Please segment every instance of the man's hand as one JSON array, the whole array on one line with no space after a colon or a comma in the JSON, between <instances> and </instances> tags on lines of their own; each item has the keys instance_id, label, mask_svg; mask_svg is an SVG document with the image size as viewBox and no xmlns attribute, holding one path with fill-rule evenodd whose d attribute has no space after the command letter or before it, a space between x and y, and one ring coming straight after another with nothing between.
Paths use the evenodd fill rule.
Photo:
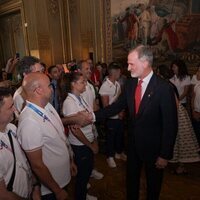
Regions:
<instances>
[{"instance_id":1,"label":"man's hand","mask_svg":"<svg viewBox=\"0 0 200 200\"><path fill-rule=\"evenodd\" d=\"M156 168L160 169L164 169L167 165L168 164L168 160L164 159L160 157L159 156L155 164L156 166Z\"/></svg>"},{"instance_id":2,"label":"man's hand","mask_svg":"<svg viewBox=\"0 0 200 200\"><path fill-rule=\"evenodd\" d=\"M4 80L6 81L1 81L0 83L0 87L11 87L12 83L10 80Z\"/></svg>"},{"instance_id":3,"label":"man's hand","mask_svg":"<svg viewBox=\"0 0 200 200\"><path fill-rule=\"evenodd\" d=\"M32 200L41 200L41 194L40 187L39 186L35 186L33 189L32 196Z\"/></svg>"},{"instance_id":4,"label":"man's hand","mask_svg":"<svg viewBox=\"0 0 200 200\"><path fill-rule=\"evenodd\" d=\"M92 123L93 118L92 114L84 111L80 112L78 112L77 117L77 124L78 124L83 127L87 125Z\"/></svg>"},{"instance_id":5,"label":"man's hand","mask_svg":"<svg viewBox=\"0 0 200 200\"><path fill-rule=\"evenodd\" d=\"M98 144L96 140L92 143L91 142L91 147L90 147L94 154L97 154L99 150Z\"/></svg>"},{"instance_id":6,"label":"man's hand","mask_svg":"<svg viewBox=\"0 0 200 200\"><path fill-rule=\"evenodd\" d=\"M70 163L70 168L71 174L72 176L76 176L77 172L77 167L73 160L71 160Z\"/></svg>"},{"instance_id":7,"label":"man's hand","mask_svg":"<svg viewBox=\"0 0 200 200\"><path fill-rule=\"evenodd\" d=\"M200 119L200 113L199 113L195 111L193 111L192 114L193 118L197 121L199 121Z\"/></svg>"},{"instance_id":8,"label":"man's hand","mask_svg":"<svg viewBox=\"0 0 200 200\"><path fill-rule=\"evenodd\" d=\"M59 200L68 200L68 196L67 192L63 189L61 189L58 193L54 194L56 195L56 199Z\"/></svg>"},{"instance_id":9,"label":"man's hand","mask_svg":"<svg viewBox=\"0 0 200 200\"><path fill-rule=\"evenodd\" d=\"M124 110L122 111L118 114L119 119L123 120L125 117L125 111Z\"/></svg>"},{"instance_id":10,"label":"man's hand","mask_svg":"<svg viewBox=\"0 0 200 200\"><path fill-rule=\"evenodd\" d=\"M19 60L19 58L10 58L7 62L5 70L7 73L12 73L14 70L16 64Z\"/></svg>"}]
</instances>

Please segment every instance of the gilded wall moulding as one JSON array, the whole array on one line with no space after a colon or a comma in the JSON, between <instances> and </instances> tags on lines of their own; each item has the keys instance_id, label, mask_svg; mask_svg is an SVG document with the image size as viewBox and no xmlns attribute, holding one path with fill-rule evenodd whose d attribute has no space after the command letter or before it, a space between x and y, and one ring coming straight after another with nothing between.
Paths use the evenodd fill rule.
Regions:
<instances>
[{"instance_id":1,"label":"gilded wall moulding","mask_svg":"<svg viewBox=\"0 0 200 200\"><path fill-rule=\"evenodd\" d=\"M21 19L20 15L16 16L13 18L13 29L14 33L16 33L20 34L21 30L22 30L22 26Z\"/></svg>"},{"instance_id":2,"label":"gilded wall moulding","mask_svg":"<svg viewBox=\"0 0 200 200\"><path fill-rule=\"evenodd\" d=\"M106 16L105 20L106 32L106 59L109 63L112 59L112 34L111 19L111 2L110 0L106 0L104 1L105 5L105 12Z\"/></svg>"},{"instance_id":3,"label":"gilded wall moulding","mask_svg":"<svg viewBox=\"0 0 200 200\"><path fill-rule=\"evenodd\" d=\"M56 0L49 0L49 12L51 15L55 15L59 13L59 8L58 1Z\"/></svg>"},{"instance_id":4,"label":"gilded wall moulding","mask_svg":"<svg viewBox=\"0 0 200 200\"><path fill-rule=\"evenodd\" d=\"M38 43L39 49L43 49L42 50L46 49L50 49L50 39L48 35L46 35L38 34Z\"/></svg>"},{"instance_id":5,"label":"gilded wall moulding","mask_svg":"<svg viewBox=\"0 0 200 200\"><path fill-rule=\"evenodd\" d=\"M68 14L72 15L77 13L77 4L76 0L68 0L69 5L69 9L70 13Z\"/></svg>"}]
</instances>

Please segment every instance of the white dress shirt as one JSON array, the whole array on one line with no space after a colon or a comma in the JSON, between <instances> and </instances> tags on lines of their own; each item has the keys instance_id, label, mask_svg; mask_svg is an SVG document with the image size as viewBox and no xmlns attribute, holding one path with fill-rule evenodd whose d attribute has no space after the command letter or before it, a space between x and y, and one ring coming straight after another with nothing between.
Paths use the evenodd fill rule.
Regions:
<instances>
[{"instance_id":1,"label":"white dress shirt","mask_svg":"<svg viewBox=\"0 0 200 200\"><path fill-rule=\"evenodd\" d=\"M143 81L142 84L142 99L143 97L143 96L146 90L151 78L152 78L153 74L153 71L152 71L141 81ZM139 81L141 79L138 79L138 83Z\"/></svg>"}]
</instances>

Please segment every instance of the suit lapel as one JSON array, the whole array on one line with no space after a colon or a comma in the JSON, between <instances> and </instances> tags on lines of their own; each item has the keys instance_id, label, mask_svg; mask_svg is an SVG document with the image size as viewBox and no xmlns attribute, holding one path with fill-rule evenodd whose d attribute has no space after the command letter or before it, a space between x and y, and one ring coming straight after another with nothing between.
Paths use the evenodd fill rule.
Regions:
<instances>
[{"instance_id":1,"label":"suit lapel","mask_svg":"<svg viewBox=\"0 0 200 200\"><path fill-rule=\"evenodd\" d=\"M131 84L129 85L130 87L128 90L127 97L128 95L129 103L129 107L130 115L133 116L135 115L135 105L134 107L135 103L135 91L137 86L138 80L137 78L132 78Z\"/></svg>"},{"instance_id":2,"label":"suit lapel","mask_svg":"<svg viewBox=\"0 0 200 200\"><path fill-rule=\"evenodd\" d=\"M148 105L150 101L152 96L154 93L156 86L156 76L154 73L150 80L145 92L143 96L142 100L140 104L139 110L137 116L141 115L144 110Z\"/></svg>"}]
</instances>

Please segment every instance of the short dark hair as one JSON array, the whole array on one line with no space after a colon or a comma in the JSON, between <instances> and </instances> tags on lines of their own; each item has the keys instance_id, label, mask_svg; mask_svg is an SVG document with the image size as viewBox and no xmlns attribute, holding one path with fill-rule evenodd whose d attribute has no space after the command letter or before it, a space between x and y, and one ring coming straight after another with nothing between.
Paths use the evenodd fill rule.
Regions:
<instances>
[{"instance_id":1,"label":"short dark hair","mask_svg":"<svg viewBox=\"0 0 200 200\"><path fill-rule=\"evenodd\" d=\"M108 73L110 74L112 70L117 70L121 69L121 65L117 62L111 62L108 67Z\"/></svg>"},{"instance_id":2,"label":"short dark hair","mask_svg":"<svg viewBox=\"0 0 200 200\"><path fill-rule=\"evenodd\" d=\"M84 75L80 72L70 72L72 73L68 73L65 80L66 87L66 91L67 93L71 92L71 83L78 81L81 76L82 76Z\"/></svg>"},{"instance_id":3,"label":"short dark hair","mask_svg":"<svg viewBox=\"0 0 200 200\"><path fill-rule=\"evenodd\" d=\"M18 70L18 71L23 78L23 75L24 73L27 74L31 72L32 70L32 66L36 64L36 63L40 63L40 60L37 58L33 56L24 56L19 62L17 66Z\"/></svg>"},{"instance_id":4,"label":"short dark hair","mask_svg":"<svg viewBox=\"0 0 200 200\"><path fill-rule=\"evenodd\" d=\"M12 90L10 88L4 87L0 87L0 107L5 103L3 101L5 97L13 96L12 95Z\"/></svg>"},{"instance_id":5,"label":"short dark hair","mask_svg":"<svg viewBox=\"0 0 200 200\"><path fill-rule=\"evenodd\" d=\"M172 76L171 72L168 66L164 64L162 64L158 66L157 69L158 71L159 69L159 74L165 79L170 79Z\"/></svg>"},{"instance_id":6,"label":"short dark hair","mask_svg":"<svg viewBox=\"0 0 200 200\"><path fill-rule=\"evenodd\" d=\"M70 83L78 81L81 76L82 76L84 75L80 72L71 72L69 75L69 81Z\"/></svg>"},{"instance_id":7,"label":"short dark hair","mask_svg":"<svg viewBox=\"0 0 200 200\"><path fill-rule=\"evenodd\" d=\"M188 74L189 76L188 72L187 67L184 61L180 59L175 59L177 60L172 61L171 66L171 71L174 64L175 65L178 67L178 73L177 77L181 80L183 80Z\"/></svg>"},{"instance_id":8,"label":"short dark hair","mask_svg":"<svg viewBox=\"0 0 200 200\"><path fill-rule=\"evenodd\" d=\"M53 66L48 67L48 74L52 74L51 73L54 68L58 68L57 67L56 65L51 65Z\"/></svg>"}]
</instances>

